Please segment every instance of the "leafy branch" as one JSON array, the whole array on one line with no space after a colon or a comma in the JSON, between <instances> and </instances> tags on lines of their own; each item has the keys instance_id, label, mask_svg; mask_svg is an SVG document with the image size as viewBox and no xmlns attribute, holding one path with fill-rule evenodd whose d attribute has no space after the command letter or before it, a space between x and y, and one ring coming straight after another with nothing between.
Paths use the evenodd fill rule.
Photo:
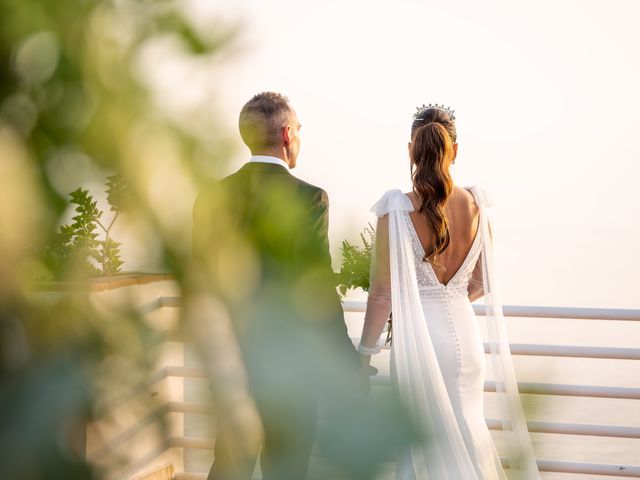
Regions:
<instances>
[{"instance_id":1,"label":"leafy branch","mask_svg":"<svg viewBox=\"0 0 640 480\"><path fill-rule=\"evenodd\" d=\"M113 226L120 213L125 210L129 200L128 190L122 177L118 175L112 175L107 178L106 188L107 200L110 206L110 209L114 214L110 222L106 228L98 217L95 222L103 231L105 235L105 239L100 242L100 249L98 250L96 260L101 267L101 271L102 275L110 275L119 272L123 262L120 256L120 243L115 241L110 237L110 233Z\"/></svg>"},{"instance_id":2,"label":"leafy branch","mask_svg":"<svg viewBox=\"0 0 640 480\"><path fill-rule=\"evenodd\" d=\"M368 293L370 286L370 273L375 233L374 227L369 223L360 235L362 245L352 244L345 240L342 243L342 253L343 259L340 272L337 274L338 280L338 287L340 294L344 297L349 289L361 288ZM390 344L392 337L392 314L390 314L387 324L386 337L385 344Z\"/></svg>"},{"instance_id":3,"label":"leafy branch","mask_svg":"<svg viewBox=\"0 0 640 480\"><path fill-rule=\"evenodd\" d=\"M97 203L88 191L79 187L69 194L71 204L76 205L72 223L60 227L60 231L54 235L51 244L45 247L44 256L45 264L55 278L62 278L70 264L87 275L101 275L108 276L119 272L123 262L120 255L120 243L111 238L111 230L120 213L125 210L128 200L127 187L120 175L113 175L107 178L107 198L111 211L115 213L108 224L102 222L103 212L97 207ZM104 233L104 240L98 240L98 228Z\"/></svg>"},{"instance_id":4,"label":"leafy branch","mask_svg":"<svg viewBox=\"0 0 640 480\"><path fill-rule=\"evenodd\" d=\"M352 244L346 240L343 241L341 251L343 259L340 271L337 275L339 291L343 297L349 289L357 288L361 288L365 291L369 291L370 281L370 269L375 233L373 226L369 223L360 235L362 245Z\"/></svg>"}]
</instances>

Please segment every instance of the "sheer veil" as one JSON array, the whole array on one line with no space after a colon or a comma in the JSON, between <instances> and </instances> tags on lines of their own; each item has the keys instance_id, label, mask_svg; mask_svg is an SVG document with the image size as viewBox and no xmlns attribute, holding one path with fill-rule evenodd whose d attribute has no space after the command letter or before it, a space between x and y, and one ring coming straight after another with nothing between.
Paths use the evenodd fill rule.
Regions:
<instances>
[{"instance_id":1,"label":"sheer veil","mask_svg":"<svg viewBox=\"0 0 640 480\"><path fill-rule=\"evenodd\" d=\"M499 292L494 266L493 246L491 238L487 208L491 206L491 202L486 193L477 187L472 187L471 191L480 209L480 224L482 239L482 260L484 303L491 363L493 368L500 414L507 450L506 455L512 479L539 479L539 474L519 394Z\"/></svg>"},{"instance_id":2,"label":"sheer veil","mask_svg":"<svg viewBox=\"0 0 640 480\"><path fill-rule=\"evenodd\" d=\"M478 476L464 443L449 399L426 323L418 287L408 222L408 212L414 210L411 201L399 190L393 190L386 193L371 209L380 217L388 214L389 260L391 283L391 306L393 314L393 355L399 391L411 413L424 431L433 439L412 447L410 453L412 465L417 479L476 480ZM508 448L506 459L511 479L538 479L539 475L519 397L507 335L495 278L487 210L490 203L485 193L473 186L471 191L480 209L480 233L482 237L482 262L485 309L491 360L494 372L501 420Z\"/></svg>"}]
</instances>

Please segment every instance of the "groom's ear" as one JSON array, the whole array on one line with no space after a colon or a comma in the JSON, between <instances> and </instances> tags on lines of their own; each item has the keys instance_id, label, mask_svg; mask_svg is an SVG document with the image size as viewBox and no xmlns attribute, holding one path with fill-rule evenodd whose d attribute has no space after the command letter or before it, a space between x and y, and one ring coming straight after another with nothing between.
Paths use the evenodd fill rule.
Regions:
<instances>
[{"instance_id":1,"label":"groom's ear","mask_svg":"<svg viewBox=\"0 0 640 480\"><path fill-rule=\"evenodd\" d=\"M287 125L283 128L282 133L282 140L283 138L284 145L289 145L291 142L292 133L291 132L291 125Z\"/></svg>"},{"instance_id":2,"label":"groom's ear","mask_svg":"<svg viewBox=\"0 0 640 480\"><path fill-rule=\"evenodd\" d=\"M455 143L453 145L453 157L452 161L456 159L458 151L458 145L459 144Z\"/></svg>"}]
</instances>

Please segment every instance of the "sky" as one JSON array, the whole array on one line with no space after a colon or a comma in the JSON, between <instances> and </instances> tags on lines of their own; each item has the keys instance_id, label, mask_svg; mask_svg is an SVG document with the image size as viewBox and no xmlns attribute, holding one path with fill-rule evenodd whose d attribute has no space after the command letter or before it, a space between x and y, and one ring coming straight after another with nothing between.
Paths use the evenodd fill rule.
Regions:
<instances>
[{"instance_id":1,"label":"sky","mask_svg":"<svg viewBox=\"0 0 640 480\"><path fill-rule=\"evenodd\" d=\"M407 148L412 112L423 103L447 104L456 110L459 152L452 174L457 185L481 185L494 200L493 221L502 294L504 304L640 308L640 206L637 183L640 172L640 62L636 61L640 44L640 3L634 0L454 1L336 1L310 2L299 0L184 0L184 5L202 29L221 24L240 25L240 33L232 52L216 69L216 84L200 87L216 89L217 108L231 132L236 132L237 116L243 104L257 92L273 89L288 96L302 123L302 146L295 175L328 191L330 199L330 238L337 269L340 243L343 238L354 239L367 222L375 220L368 210L384 192L392 188L411 189ZM238 153L229 163L228 174L240 167L250 156L237 134ZM198 102L198 94L184 94L183 102Z\"/></svg>"}]
</instances>

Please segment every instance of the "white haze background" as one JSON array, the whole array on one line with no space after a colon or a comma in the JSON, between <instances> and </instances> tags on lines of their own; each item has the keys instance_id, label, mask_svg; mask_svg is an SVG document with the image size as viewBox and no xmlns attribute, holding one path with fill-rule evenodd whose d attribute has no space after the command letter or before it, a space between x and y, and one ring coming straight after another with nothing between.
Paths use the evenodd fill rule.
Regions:
<instances>
[{"instance_id":1,"label":"white haze background","mask_svg":"<svg viewBox=\"0 0 640 480\"><path fill-rule=\"evenodd\" d=\"M382 193L391 188L410 189L406 144L412 114L418 104L438 101L456 109L460 153L452 174L460 185L478 184L486 189L495 200L495 225L503 300L508 304L585 306L638 308L638 273L640 269L640 207L638 185L640 150L640 62L636 61L640 44L640 4L636 1L397 1L326 1L192 0L185 3L204 28L215 18L241 24L241 42L218 75L218 106L227 112L228 126L235 132L238 111L254 93L271 89L288 95L302 122L302 150L294 174L327 190L331 200L331 241L335 258L342 238L357 239L357 232L374 218L367 211ZM245 147L230 163L229 172L238 168L250 155ZM198 88L190 88L192 95L183 101L198 102Z\"/></svg>"}]
</instances>

